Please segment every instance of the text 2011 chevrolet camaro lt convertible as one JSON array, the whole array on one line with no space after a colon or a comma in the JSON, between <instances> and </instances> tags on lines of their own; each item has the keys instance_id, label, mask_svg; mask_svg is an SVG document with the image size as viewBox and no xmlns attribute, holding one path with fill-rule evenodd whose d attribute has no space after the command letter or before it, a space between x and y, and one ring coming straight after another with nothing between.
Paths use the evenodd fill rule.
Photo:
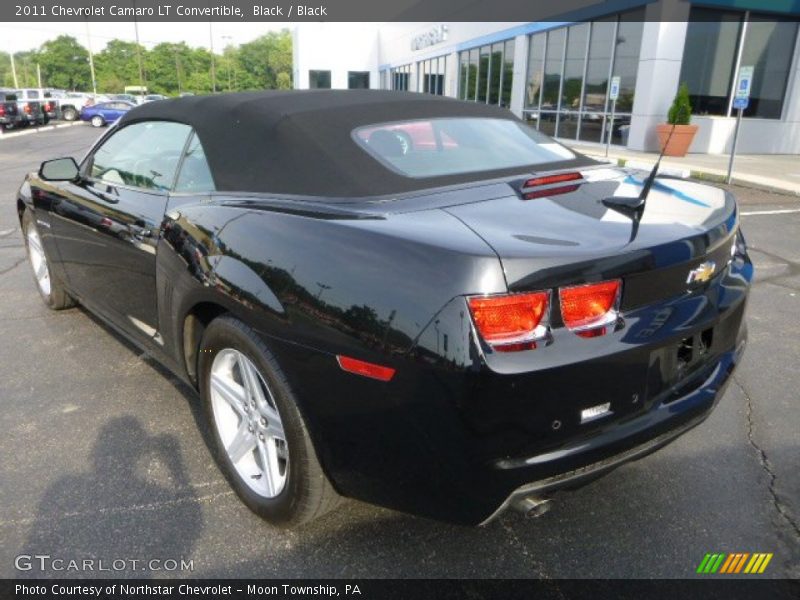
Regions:
<instances>
[{"instance_id":1,"label":"text 2011 chevrolet camaro lt convertible","mask_svg":"<svg viewBox=\"0 0 800 600\"><path fill-rule=\"evenodd\" d=\"M210 426L212 448L225 475L246 505L272 523L294 526L322 514L345 496L450 522L483 523L510 506L538 515L554 491L579 485L663 446L705 419L718 401L745 346L744 312L753 270L741 232L735 199L725 191L696 183L620 169L581 156L534 130L503 109L418 94L372 91L251 92L155 102L132 109L96 143L79 165L71 158L48 161L27 177L18 193L18 210L39 292L53 310L79 302L199 390Z\"/></svg>"}]
</instances>

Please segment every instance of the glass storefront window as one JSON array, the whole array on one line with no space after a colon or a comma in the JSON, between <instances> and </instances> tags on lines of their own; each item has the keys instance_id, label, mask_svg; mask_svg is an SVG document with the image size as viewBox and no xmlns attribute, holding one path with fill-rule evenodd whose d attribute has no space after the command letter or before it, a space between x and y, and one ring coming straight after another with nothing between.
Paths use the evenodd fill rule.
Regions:
<instances>
[{"instance_id":1,"label":"glass storefront window","mask_svg":"<svg viewBox=\"0 0 800 600\"><path fill-rule=\"evenodd\" d=\"M639 9L621 15L616 38L616 48L614 54L613 76L619 76L621 80L619 97L616 107L616 111L622 113L628 113L632 112L643 31L644 9Z\"/></svg>"},{"instance_id":2,"label":"glass storefront window","mask_svg":"<svg viewBox=\"0 0 800 600\"><path fill-rule=\"evenodd\" d=\"M370 85L370 73L367 71L348 71L348 89L369 89Z\"/></svg>"},{"instance_id":3,"label":"glass storefront window","mask_svg":"<svg viewBox=\"0 0 800 600\"><path fill-rule=\"evenodd\" d=\"M546 38L546 34L542 33L531 36L529 46L528 65L528 69L526 81L524 104L526 108L530 108L538 111L540 100L543 77L543 72Z\"/></svg>"},{"instance_id":4,"label":"glass storefront window","mask_svg":"<svg viewBox=\"0 0 800 600\"><path fill-rule=\"evenodd\" d=\"M487 102L487 88L489 76L490 60L489 61L490 49L489 45L480 48L479 62L478 67L478 76L477 93L476 98L478 102Z\"/></svg>"},{"instance_id":5,"label":"glass storefront window","mask_svg":"<svg viewBox=\"0 0 800 600\"><path fill-rule=\"evenodd\" d=\"M500 106L508 108L511 103L511 96L513 80L513 73L515 46L514 40L509 40L505 42L504 48L503 69L500 99Z\"/></svg>"},{"instance_id":6,"label":"glass storefront window","mask_svg":"<svg viewBox=\"0 0 800 600\"><path fill-rule=\"evenodd\" d=\"M597 21L591 24L591 30L589 50L586 72L586 78L583 105L585 111L594 111L605 112L610 72L611 60L616 28L616 18Z\"/></svg>"},{"instance_id":7,"label":"glass storefront window","mask_svg":"<svg viewBox=\"0 0 800 600\"><path fill-rule=\"evenodd\" d=\"M566 58L564 66L564 78L561 96L561 110L579 110L582 96L582 90L589 31L589 23L582 23L568 28Z\"/></svg>"},{"instance_id":8,"label":"glass storefront window","mask_svg":"<svg viewBox=\"0 0 800 600\"><path fill-rule=\"evenodd\" d=\"M467 94L467 100L475 100L477 92L478 70L478 48L469 51L469 72Z\"/></svg>"},{"instance_id":9,"label":"glass storefront window","mask_svg":"<svg viewBox=\"0 0 800 600\"><path fill-rule=\"evenodd\" d=\"M617 17L612 17L592 22L591 27L584 88L583 107L579 136L579 140L599 143L603 141L603 130L606 120L608 87L611 74L612 59L617 27Z\"/></svg>"},{"instance_id":10,"label":"glass storefront window","mask_svg":"<svg viewBox=\"0 0 800 600\"><path fill-rule=\"evenodd\" d=\"M544 133L551 136L555 136L556 130L557 113L550 111L544 111L539 113L539 130Z\"/></svg>"},{"instance_id":11,"label":"glass storefront window","mask_svg":"<svg viewBox=\"0 0 800 600\"><path fill-rule=\"evenodd\" d=\"M459 98L508 107L511 101L511 90L513 86L514 60L514 39L459 52Z\"/></svg>"},{"instance_id":12,"label":"glass storefront window","mask_svg":"<svg viewBox=\"0 0 800 600\"><path fill-rule=\"evenodd\" d=\"M633 103L643 30L644 10L638 9L590 22L582 23L532 35L529 40L529 51L523 115L542 132L562 138L603 143L607 135L612 135L612 143L626 143ZM610 121L611 104L608 99L609 80L614 76L621 77L620 96L616 105L616 117L612 133Z\"/></svg>"},{"instance_id":13,"label":"glass storefront window","mask_svg":"<svg viewBox=\"0 0 800 600\"><path fill-rule=\"evenodd\" d=\"M331 89L331 70L309 70L309 89Z\"/></svg>"},{"instance_id":14,"label":"glass storefront window","mask_svg":"<svg viewBox=\"0 0 800 600\"><path fill-rule=\"evenodd\" d=\"M694 114L732 116L736 113L731 108L733 89L736 81L737 57L741 52L740 66L754 66L754 74L749 107L743 116L776 119L781 118L798 30L798 21L781 20L765 15L728 11L722 11L693 7L690 14L680 80L688 85Z\"/></svg>"},{"instance_id":15,"label":"glass storefront window","mask_svg":"<svg viewBox=\"0 0 800 600\"><path fill-rule=\"evenodd\" d=\"M688 26L680 78L689 87L693 113L699 115L728 115L729 96L733 79L742 19L742 13L725 12L708 9L692 8Z\"/></svg>"},{"instance_id":16,"label":"glass storefront window","mask_svg":"<svg viewBox=\"0 0 800 600\"><path fill-rule=\"evenodd\" d=\"M418 82L418 91L435 95L443 95L445 82L446 70L446 56L436 58L417 62Z\"/></svg>"},{"instance_id":17,"label":"glass storefront window","mask_svg":"<svg viewBox=\"0 0 800 600\"><path fill-rule=\"evenodd\" d=\"M390 69L391 89L399 91L408 91L409 87L409 82L411 70L411 65L409 64Z\"/></svg>"},{"instance_id":18,"label":"glass storefront window","mask_svg":"<svg viewBox=\"0 0 800 600\"><path fill-rule=\"evenodd\" d=\"M499 104L499 99L503 66L503 44L498 43L491 46L490 71L490 75L488 93L488 104Z\"/></svg>"},{"instance_id":19,"label":"glass storefront window","mask_svg":"<svg viewBox=\"0 0 800 600\"><path fill-rule=\"evenodd\" d=\"M747 26L741 60L741 64L755 67L751 92L750 105L743 116L777 119L781 116L798 28L798 22L778 21L755 15L750 18Z\"/></svg>"},{"instance_id":20,"label":"glass storefront window","mask_svg":"<svg viewBox=\"0 0 800 600\"><path fill-rule=\"evenodd\" d=\"M542 110L557 110L559 102L561 79L563 67L563 57L566 35L566 29L558 29L547 33L547 44L544 74L541 106Z\"/></svg>"},{"instance_id":21,"label":"glass storefront window","mask_svg":"<svg viewBox=\"0 0 800 600\"><path fill-rule=\"evenodd\" d=\"M463 51L459 53L459 75L458 98L462 100L466 99L467 95L467 84L469 72L469 66L468 51Z\"/></svg>"}]
</instances>

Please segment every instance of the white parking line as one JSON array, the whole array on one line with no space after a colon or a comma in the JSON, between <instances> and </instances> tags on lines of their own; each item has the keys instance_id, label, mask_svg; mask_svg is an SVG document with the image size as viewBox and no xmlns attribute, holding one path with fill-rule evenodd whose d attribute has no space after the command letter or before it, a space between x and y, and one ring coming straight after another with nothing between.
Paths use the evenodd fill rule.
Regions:
<instances>
[{"instance_id":1,"label":"white parking line","mask_svg":"<svg viewBox=\"0 0 800 600\"><path fill-rule=\"evenodd\" d=\"M800 209L781 209L777 210L755 211L741 212L741 216L749 216L768 215L787 214L800 213Z\"/></svg>"},{"instance_id":2,"label":"white parking line","mask_svg":"<svg viewBox=\"0 0 800 600\"><path fill-rule=\"evenodd\" d=\"M40 127L23 129L19 131L7 132L0 134L0 140L11 139L16 137L54 130L58 128L75 126L84 124L83 121L73 121L75 122L62 123Z\"/></svg>"}]
</instances>

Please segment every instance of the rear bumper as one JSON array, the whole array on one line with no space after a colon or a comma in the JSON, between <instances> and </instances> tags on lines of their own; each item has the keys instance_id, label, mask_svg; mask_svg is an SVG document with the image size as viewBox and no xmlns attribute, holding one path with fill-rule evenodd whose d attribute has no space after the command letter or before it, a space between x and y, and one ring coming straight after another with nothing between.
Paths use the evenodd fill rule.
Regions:
<instances>
[{"instance_id":1,"label":"rear bumper","mask_svg":"<svg viewBox=\"0 0 800 600\"><path fill-rule=\"evenodd\" d=\"M667 445L703 422L709 415L726 388L730 377L744 350L746 339L744 335L735 350L726 354L716 365L709 376L696 390L682 398L660 405L650 413L623 425L601 436L593 438L590 443L582 442L569 445L558 451L519 459L498 461L494 467L501 469L523 469L528 466L548 464L558 470L558 465L566 459L586 454L595 454L599 448L611 449L621 443L630 444L631 440L646 439L623 451L570 470L566 470L555 475L519 486L506 499L481 525L487 524L504 512L516 501L531 495L545 496L559 490L580 487L612 471L623 464L638 460Z\"/></svg>"}]
</instances>

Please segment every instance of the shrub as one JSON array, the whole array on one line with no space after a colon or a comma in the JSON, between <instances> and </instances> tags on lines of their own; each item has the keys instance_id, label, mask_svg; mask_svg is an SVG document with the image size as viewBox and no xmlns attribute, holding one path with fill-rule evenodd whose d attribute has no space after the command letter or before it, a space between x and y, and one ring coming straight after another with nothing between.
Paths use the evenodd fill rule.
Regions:
<instances>
[{"instance_id":1,"label":"shrub","mask_svg":"<svg viewBox=\"0 0 800 600\"><path fill-rule=\"evenodd\" d=\"M687 85L684 83L679 86L678 91L668 113L668 123L674 125L689 125L691 120L692 108L689 96L689 90Z\"/></svg>"}]
</instances>

